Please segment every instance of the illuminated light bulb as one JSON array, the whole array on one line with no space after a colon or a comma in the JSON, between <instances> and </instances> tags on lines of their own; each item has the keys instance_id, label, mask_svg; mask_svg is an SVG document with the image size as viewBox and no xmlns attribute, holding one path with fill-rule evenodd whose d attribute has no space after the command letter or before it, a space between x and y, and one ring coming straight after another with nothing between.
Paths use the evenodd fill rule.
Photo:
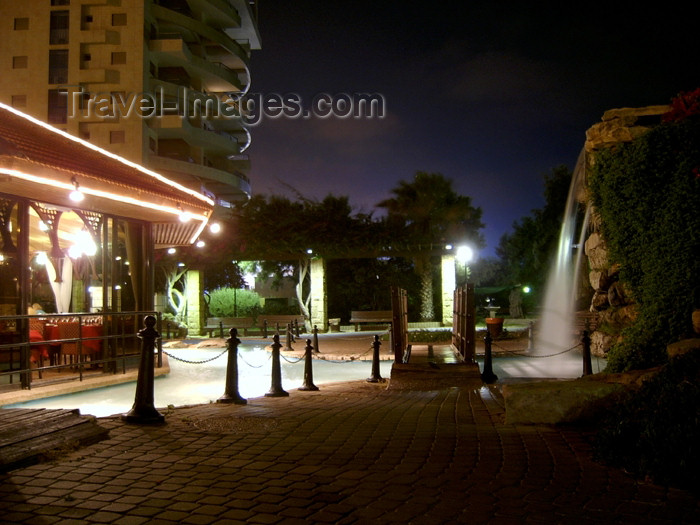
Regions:
<instances>
[{"instance_id":1,"label":"illuminated light bulb","mask_svg":"<svg viewBox=\"0 0 700 525\"><path fill-rule=\"evenodd\" d=\"M178 206L179 214L179 218L180 222L186 223L188 222L192 219L192 215L190 212L183 210L181 206L179 204Z\"/></svg>"},{"instance_id":2,"label":"illuminated light bulb","mask_svg":"<svg viewBox=\"0 0 700 525\"><path fill-rule=\"evenodd\" d=\"M215 234L220 232L221 230L221 224L217 222L216 222L209 224L209 228L210 232Z\"/></svg>"},{"instance_id":3,"label":"illuminated light bulb","mask_svg":"<svg viewBox=\"0 0 700 525\"><path fill-rule=\"evenodd\" d=\"M196 247L201 248L205 246L205 242L202 240L198 240L196 244Z\"/></svg>"},{"instance_id":4,"label":"illuminated light bulb","mask_svg":"<svg viewBox=\"0 0 700 525\"><path fill-rule=\"evenodd\" d=\"M84 199L84 195L81 191L76 189L76 190L71 191L69 195L70 200L74 202L80 202Z\"/></svg>"},{"instance_id":5,"label":"illuminated light bulb","mask_svg":"<svg viewBox=\"0 0 700 525\"><path fill-rule=\"evenodd\" d=\"M169 248L168 247L167 253L170 254L174 254L176 253L176 249L173 247Z\"/></svg>"},{"instance_id":6,"label":"illuminated light bulb","mask_svg":"<svg viewBox=\"0 0 700 525\"><path fill-rule=\"evenodd\" d=\"M74 177L71 181L74 186L74 190L69 194L69 198L74 202L81 202L84 198L84 194L80 191L79 186L79 184L75 178Z\"/></svg>"}]
</instances>

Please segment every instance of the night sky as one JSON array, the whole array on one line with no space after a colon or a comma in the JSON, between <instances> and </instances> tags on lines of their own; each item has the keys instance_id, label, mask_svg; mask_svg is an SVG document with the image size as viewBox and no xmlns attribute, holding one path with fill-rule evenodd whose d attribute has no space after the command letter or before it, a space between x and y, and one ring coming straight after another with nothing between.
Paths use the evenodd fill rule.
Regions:
<instances>
[{"instance_id":1,"label":"night sky","mask_svg":"<svg viewBox=\"0 0 700 525\"><path fill-rule=\"evenodd\" d=\"M562 163L572 169L585 141L585 131L600 120L606 109L666 104L674 95L700 86L696 17L680 9L666 11L673 4L656 2L653 8L625 2L596 3L465 1L418 2L349 0L261 0L258 12L263 48L252 55L252 94L298 94L306 105L317 94L379 93L385 98L387 114L384 119L265 118L251 129L252 193L274 193L294 197L294 191L318 200L329 194L348 196L356 211L371 212L401 180L411 180L416 171L438 172L453 180L456 192L469 196L483 211L484 235L488 244L483 255L491 255L502 234L510 231L514 221L543 206L543 176Z\"/></svg>"}]
</instances>

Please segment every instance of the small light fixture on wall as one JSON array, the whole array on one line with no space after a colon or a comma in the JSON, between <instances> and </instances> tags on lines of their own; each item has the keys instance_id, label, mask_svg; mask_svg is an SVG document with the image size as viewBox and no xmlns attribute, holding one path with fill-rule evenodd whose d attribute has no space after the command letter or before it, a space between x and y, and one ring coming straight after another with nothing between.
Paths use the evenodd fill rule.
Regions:
<instances>
[{"instance_id":1,"label":"small light fixture on wall","mask_svg":"<svg viewBox=\"0 0 700 525\"><path fill-rule=\"evenodd\" d=\"M186 223L190 221L192 217L191 213L188 212L184 210L180 204L178 204L179 216L180 223L181 222Z\"/></svg>"},{"instance_id":2,"label":"small light fixture on wall","mask_svg":"<svg viewBox=\"0 0 700 525\"><path fill-rule=\"evenodd\" d=\"M80 189L79 183L77 181L75 177L70 180L74 187L74 190L69 194L69 198L74 202L80 202L84 199L84 195Z\"/></svg>"}]
</instances>

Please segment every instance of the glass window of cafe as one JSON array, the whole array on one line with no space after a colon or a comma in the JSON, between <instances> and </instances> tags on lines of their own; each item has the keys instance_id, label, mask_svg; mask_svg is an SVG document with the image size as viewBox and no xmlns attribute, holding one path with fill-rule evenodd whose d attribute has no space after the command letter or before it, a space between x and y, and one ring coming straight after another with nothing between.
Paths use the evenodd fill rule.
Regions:
<instances>
[{"instance_id":1,"label":"glass window of cafe","mask_svg":"<svg viewBox=\"0 0 700 525\"><path fill-rule=\"evenodd\" d=\"M144 304L142 290L148 290L143 261L148 249L148 226L143 223L78 209L70 209L0 194L0 315L126 311L138 311L149 304Z\"/></svg>"}]
</instances>

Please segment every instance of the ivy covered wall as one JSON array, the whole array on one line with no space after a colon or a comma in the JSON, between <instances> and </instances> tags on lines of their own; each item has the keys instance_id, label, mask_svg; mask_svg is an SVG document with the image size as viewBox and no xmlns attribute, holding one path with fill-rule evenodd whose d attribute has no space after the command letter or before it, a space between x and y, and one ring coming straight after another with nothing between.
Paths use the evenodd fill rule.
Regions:
<instances>
[{"instance_id":1,"label":"ivy covered wall","mask_svg":"<svg viewBox=\"0 0 700 525\"><path fill-rule=\"evenodd\" d=\"M637 305L637 315L608 353L608 371L621 371L656 366L666 360L665 345L692 334L691 313L697 308L700 283L700 156L700 90L677 98L662 122L632 140L596 152L592 175L589 179L589 195L599 220L600 231L605 240L610 260L620 265L619 277Z\"/></svg>"}]
</instances>

